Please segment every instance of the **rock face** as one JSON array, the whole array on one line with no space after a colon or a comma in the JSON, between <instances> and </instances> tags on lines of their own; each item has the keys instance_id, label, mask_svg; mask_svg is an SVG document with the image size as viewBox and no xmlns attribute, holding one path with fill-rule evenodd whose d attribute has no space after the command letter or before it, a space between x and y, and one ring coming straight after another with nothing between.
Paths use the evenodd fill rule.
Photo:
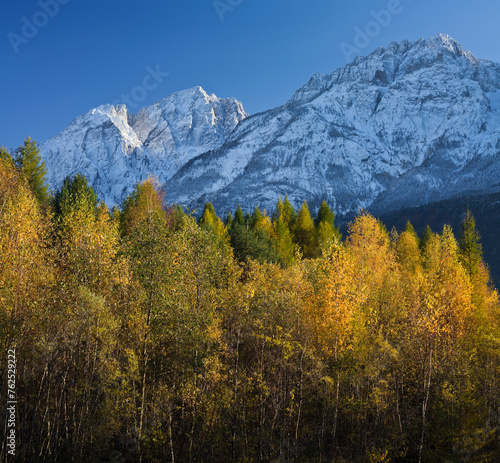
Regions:
<instances>
[{"instance_id":1,"label":"rock face","mask_svg":"<svg viewBox=\"0 0 500 463\"><path fill-rule=\"evenodd\" d=\"M172 94L172 95L140 110L135 116L129 113L124 105L102 105L77 118L64 130L53 138L40 144L41 152L48 168L50 185L54 188L59 188L65 177L79 173L86 175L99 197L109 205L119 204L137 183L153 174L162 184L189 160L209 150L219 148L240 121L247 117L240 102L234 99L220 99L213 95L208 95L200 86Z\"/></svg>"},{"instance_id":2,"label":"rock face","mask_svg":"<svg viewBox=\"0 0 500 463\"><path fill-rule=\"evenodd\" d=\"M102 106L76 119L65 131L42 145L42 153L47 162L53 186L60 184L64 176L79 171L87 175L99 194L110 204L120 201L135 183L152 173L165 182L168 201L199 209L205 201L212 201L218 213L223 214L241 204L245 210L256 206L272 211L279 196L287 195L296 207L306 198L313 207L325 198L338 214L349 214L363 207L378 212L386 212L469 194L500 192L500 64L477 58L447 35L439 35L427 40L395 42L327 75L317 74L283 106L247 118L237 100L219 100L198 88L177 93L141 111L132 118L123 107Z\"/></svg>"}]
</instances>

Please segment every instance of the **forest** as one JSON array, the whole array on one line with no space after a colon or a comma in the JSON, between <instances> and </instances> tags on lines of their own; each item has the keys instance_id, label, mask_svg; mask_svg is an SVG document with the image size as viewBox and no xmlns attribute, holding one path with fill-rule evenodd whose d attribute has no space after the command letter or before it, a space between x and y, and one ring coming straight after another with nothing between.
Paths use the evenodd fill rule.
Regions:
<instances>
[{"instance_id":1,"label":"forest","mask_svg":"<svg viewBox=\"0 0 500 463\"><path fill-rule=\"evenodd\" d=\"M305 201L297 212L286 197L279 200L274 211L237 211L221 219L209 202L200 214L163 202L161 186L152 178L139 184L118 209L108 210L82 175L67 178L59 190L51 194L45 180L46 171L35 142L29 138L14 154L0 149L0 374L2 413L7 416L8 390L16 391L15 455L9 454L6 420L0 461L39 462L381 462L500 462L500 310L498 295L482 257L480 236L471 213L466 213L459 231L448 227L418 235L409 222L403 231L389 230L371 214L361 210L342 237L326 202L312 215ZM12 383L7 366L10 352L15 351L15 379Z\"/></svg>"}]
</instances>

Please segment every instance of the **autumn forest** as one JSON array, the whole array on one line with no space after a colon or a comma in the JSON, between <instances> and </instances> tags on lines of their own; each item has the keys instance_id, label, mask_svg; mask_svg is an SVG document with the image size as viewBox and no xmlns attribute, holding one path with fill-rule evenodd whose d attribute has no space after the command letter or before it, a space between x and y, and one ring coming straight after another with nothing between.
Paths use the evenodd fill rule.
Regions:
<instances>
[{"instance_id":1,"label":"autumn forest","mask_svg":"<svg viewBox=\"0 0 500 463\"><path fill-rule=\"evenodd\" d=\"M389 230L368 212L360 211L342 237L330 207L324 202L318 211L310 211L306 202L296 211L286 197L279 200L274 211L236 211L221 219L209 202L199 213L163 203L161 186L152 178L138 185L118 209L108 210L82 175L67 178L60 189L50 194L36 142L29 139L15 153L0 150L0 337L2 413L6 416L8 351L15 349L16 456L9 456L5 429L1 449L1 461L38 462L481 462L500 462L500 303L482 255L479 231L470 212L465 211L461 229L426 230L420 237L409 222L404 231Z\"/></svg>"}]
</instances>

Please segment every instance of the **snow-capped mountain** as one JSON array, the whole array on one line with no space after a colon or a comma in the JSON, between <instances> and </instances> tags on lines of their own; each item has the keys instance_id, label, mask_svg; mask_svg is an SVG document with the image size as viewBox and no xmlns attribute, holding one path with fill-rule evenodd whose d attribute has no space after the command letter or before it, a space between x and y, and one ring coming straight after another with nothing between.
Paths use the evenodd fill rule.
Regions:
<instances>
[{"instance_id":1,"label":"snow-capped mountain","mask_svg":"<svg viewBox=\"0 0 500 463\"><path fill-rule=\"evenodd\" d=\"M200 86L172 94L172 95L140 110L135 116L129 113L125 105L102 105L78 117L64 130L53 138L40 144L41 154L47 165L49 182L53 188L59 188L66 176L81 173L86 175L99 197L109 205L119 204L138 182L153 174L162 184L189 160L207 151L221 146L237 124L247 116L241 103L233 98L220 99L213 95L208 95Z\"/></svg>"},{"instance_id":2,"label":"snow-capped mountain","mask_svg":"<svg viewBox=\"0 0 500 463\"><path fill-rule=\"evenodd\" d=\"M306 199L316 205L325 198L340 214L356 211L361 207L384 211L422 204L472 191L493 191L500 188L500 65L476 58L448 36L439 35L428 40L390 44L328 75L317 74L283 106L248 118L241 122L222 147L191 160L168 181L166 191L170 200L198 206L204 201L211 201L220 211L233 210L238 203L247 208L257 205L271 210L278 197L287 194L296 206Z\"/></svg>"},{"instance_id":3,"label":"snow-capped mountain","mask_svg":"<svg viewBox=\"0 0 500 463\"><path fill-rule=\"evenodd\" d=\"M65 175L80 171L87 175L99 194L110 204L117 202L140 180L152 173L165 182L168 201L199 209L205 201L212 201L220 215L236 208L239 202L246 209L257 206L271 211L279 197L287 194L296 207L305 199L314 206L325 198L337 213L348 214L362 207L383 212L473 193L490 193L500 190L500 64L478 59L449 36L439 35L427 40L394 42L327 75L316 74L281 107L248 117L237 100L219 100L198 88L172 95L131 117L124 107L102 106L75 120L65 131L42 145L42 154L47 162L53 185L60 183Z\"/></svg>"}]
</instances>

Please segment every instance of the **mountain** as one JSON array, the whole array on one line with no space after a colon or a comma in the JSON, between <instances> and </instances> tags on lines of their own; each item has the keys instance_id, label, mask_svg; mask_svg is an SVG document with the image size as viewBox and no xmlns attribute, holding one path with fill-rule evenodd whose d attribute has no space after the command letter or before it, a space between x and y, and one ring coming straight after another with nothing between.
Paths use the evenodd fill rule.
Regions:
<instances>
[{"instance_id":1,"label":"mountain","mask_svg":"<svg viewBox=\"0 0 500 463\"><path fill-rule=\"evenodd\" d=\"M48 166L51 186L58 188L65 176L79 172L87 176L99 195L110 205L120 202L136 183L153 173L165 185L166 201L200 209L205 201L211 201L220 215L235 209L239 202L245 210L258 206L271 211L279 197L287 195L296 207L306 198L313 208L326 198L337 214L348 217L362 207L380 214L467 195L488 194L500 192L500 64L478 59L449 36L441 34L426 40L394 42L327 75L316 74L282 106L248 117L237 100L209 96L199 87L174 94L132 115L124 106L101 106L79 117L64 131L41 145L41 152Z\"/></svg>"},{"instance_id":2,"label":"mountain","mask_svg":"<svg viewBox=\"0 0 500 463\"><path fill-rule=\"evenodd\" d=\"M467 194L499 191L500 172L500 64L478 59L449 36L439 35L427 40L395 42L327 75L317 74L283 106L247 118L238 124L223 146L194 158L181 168L166 184L167 199L199 208L204 201L212 201L219 212L232 211L239 202L245 209L258 205L269 210L273 207L278 196L288 195L295 207L306 199L315 206L325 198L337 213L350 214L362 207L378 212L386 212Z\"/></svg>"},{"instance_id":3,"label":"mountain","mask_svg":"<svg viewBox=\"0 0 500 463\"><path fill-rule=\"evenodd\" d=\"M206 93L200 86L175 93L141 110L135 115L131 114L124 105L102 105L74 119L70 125L56 136L40 144L41 154L47 165L50 185L56 189L60 187L65 177L79 173L86 175L99 197L109 205L120 204L124 197L132 191L136 183L154 174L162 184L169 179L179 168L191 159L209 150L218 149L240 121L247 117L242 104L233 98L221 99Z\"/></svg>"}]
</instances>

